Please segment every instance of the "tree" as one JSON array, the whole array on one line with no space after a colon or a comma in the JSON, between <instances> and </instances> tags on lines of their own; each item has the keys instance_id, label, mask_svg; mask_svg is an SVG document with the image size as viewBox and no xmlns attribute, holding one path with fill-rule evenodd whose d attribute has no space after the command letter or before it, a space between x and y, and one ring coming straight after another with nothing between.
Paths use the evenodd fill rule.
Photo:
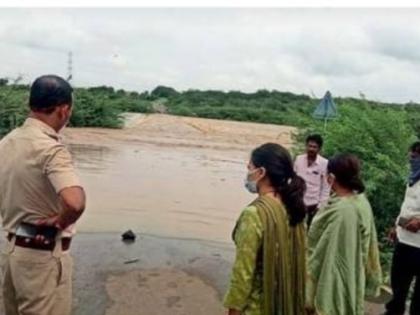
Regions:
<instances>
[{"instance_id":1,"label":"tree","mask_svg":"<svg viewBox=\"0 0 420 315\"><path fill-rule=\"evenodd\" d=\"M178 93L174 88L170 87L162 86L158 86L151 92L151 96L155 97L156 98L169 98L178 95Z\"/></svg>"}]
</instances>

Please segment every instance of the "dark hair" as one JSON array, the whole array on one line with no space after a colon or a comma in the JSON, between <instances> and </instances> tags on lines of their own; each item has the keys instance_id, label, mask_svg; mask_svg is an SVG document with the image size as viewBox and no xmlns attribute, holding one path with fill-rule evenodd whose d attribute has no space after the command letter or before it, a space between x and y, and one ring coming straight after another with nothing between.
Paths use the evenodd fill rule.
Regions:
<instances>
[{"instance_id":1,"label":"dark hair","mask_svg":"<svg viewBox=\"0 0 420 315\"><path fill-rule=\"evenodd\" d=\"M255 149L251 155L251 162L257 167L264 167L266 171L266 174L272 185L280 195L288 213L291 226L296 225L304 220L306 212L306 208L303 199L306 188L304 180L295 173L292 159L289 153L285 148L278 144L272 143L267 143Z\"/></svg>"},{"instance_id":2,"label":"dark hair","mask_svg":"<svg viewBox=\"0 0 420 315\"><path fill-rule=\"evenodd\" d=\"M410 147L410 151L412 152L415 152L420 154L420 141L418 141L414 142Z\"/></svg>"},{"instance_id":3,"label":"dark hair","mask_svg":"<svg viewBox=\"0 0 420 315\"><path fill-rule=\"evenodd\" d=\"M321 135L317 134L311 134L313 135L309 135L306 139L306 144L308 144L310 142L314 142L318 144L319 148L322 148L323 144L323 139Z\"/></svg>"},{"instance_id":4,"label":"dark hair","mask_svg":"<svg viewBox=\"0 0 420 315\"><path fill-rule=\"evenodd\" d=\"M71 86L67 81L60 77L55 75L45 75L36 79L31 86L29 102L30 109L37 112L52 113L56 107L61 105L66 104L72 105L72 94L73 90Z\"/></svg>"},{"instance_id":5,"label":"dark hair","mask_svg":"<svg viewBox=\"0 0 420 315\"><path fill-rule=\"evenodd\" d=\"M359 159L355 156L351 154L339 154L330 159L328 163L328 172L334 175L337 182L342 186L362 194L365 190L365 187L360 177L360 163Z\"/></svg>"}]
</instances>

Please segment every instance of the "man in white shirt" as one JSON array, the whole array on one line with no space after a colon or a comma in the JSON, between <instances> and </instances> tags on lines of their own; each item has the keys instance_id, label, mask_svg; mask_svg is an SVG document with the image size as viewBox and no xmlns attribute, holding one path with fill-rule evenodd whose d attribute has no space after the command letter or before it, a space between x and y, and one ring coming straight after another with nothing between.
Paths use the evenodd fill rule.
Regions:
<instances>
[{"instance_id":1,"label":"man in white shirt","mask_svg":"<svg viewBox=\"0 0 420 315\"><path fill-rule=\"evenodd\" d=\"M405 314L406 302L410 287L414 279L416 281L410 307L410 315L420 315L420 142L415 142L410 149L410 174L403 204L399 215L396 222L396 232L397 240L393 258L391 273L391 284L393 292L393 298L386 306L387 311L385 315L401 315Z\"/></svg>"},{"instance_id":2,"label":"man in white shirt","mask_svg":"<svg viewBox=\"0 0 420 315\"><path fill-rule=\"evenodd\" d=\"M306 153L298 156L296 158L294 167L297 174L305 180L307 188L304 198L305 205L307 206L308 220L307 222L309 227L315 214L320 207L321 206L326 203L329 197L330 187L327 181L327 170L328 160L323 157L319 154L322 148L323 140L320 135L315 134L307 137L306 142Z\"/></svg>"}]
</instances>

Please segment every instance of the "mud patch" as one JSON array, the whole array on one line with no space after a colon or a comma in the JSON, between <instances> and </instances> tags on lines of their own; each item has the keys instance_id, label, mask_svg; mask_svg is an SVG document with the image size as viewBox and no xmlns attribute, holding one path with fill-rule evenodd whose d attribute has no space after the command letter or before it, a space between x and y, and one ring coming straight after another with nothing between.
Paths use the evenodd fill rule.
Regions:
<instances>
[{"instance_id":1,"label":"mud patch","mask_svg":"<svg viewBox=\"0 0 420 315\"><path fill-rule=\"evenodd\" d=\"M111 303L106 311L105 315L154 315L169 314L174 315L205 314L220 315L224 314L224 310L218 297L216 290L197 277L176 269L151 269L149 270L137 270L125 272L117 275L110 275L106 282L106 290Z\"/></svg>"}]
</instances>

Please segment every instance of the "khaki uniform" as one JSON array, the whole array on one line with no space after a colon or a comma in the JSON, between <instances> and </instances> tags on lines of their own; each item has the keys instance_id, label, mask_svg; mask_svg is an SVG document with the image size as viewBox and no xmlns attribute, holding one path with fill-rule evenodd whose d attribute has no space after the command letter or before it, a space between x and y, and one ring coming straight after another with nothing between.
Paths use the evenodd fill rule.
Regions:
<instances>
[{"instance_id":1,"label":"khaki uniform","mask_svg":"<svg viewBox=\"0 0 420 315\"><path fill-rule=\"evenodd\" d=\"M58 134L50 127L39 120L28 118L22 127L16 129L0 141L0 213L5 233L15 233L18 226L21 222L35 223L39 219L57 215L61 210L61 205L58 194L62 190L68 187L81 186L79 179L74 170L70 154L64 145L60 143ZM27 248L16 246L13 239L9 241L2 255L2 271L3 292L6 315L68 315L71 311L71 294L72 259L69 253L61 250L60 237L65 236L71 236L75 233L72 227L57 236L57 244L53 251L47 251Z\"/></svg>"}]
</instances>

